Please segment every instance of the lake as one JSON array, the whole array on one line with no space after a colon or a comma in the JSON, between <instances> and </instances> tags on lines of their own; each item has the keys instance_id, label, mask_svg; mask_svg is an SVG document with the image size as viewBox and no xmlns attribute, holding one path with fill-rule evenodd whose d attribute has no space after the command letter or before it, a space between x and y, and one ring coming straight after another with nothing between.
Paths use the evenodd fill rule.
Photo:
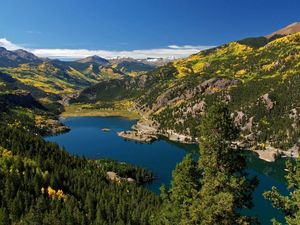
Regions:
<instances>
[{"instance_id":1,"label":"lake","mask_svg":"<svg viewBox=\"0 0 300 225\"><path fill-rule=\"evenodd\" d=\"M192 153L197 157L198 146L194 145L187 145L175 143L164 139L159 140L150 144L144 144L131 141L125 140L117 136L116 132L124 130L129 130L135 121L117 117L70 117L61 121L71 128L70 132L55 136L47 137L45 139L59 144L72 154L80 156L83 155L90 159L108 158L137 165L149 169L154 172L156 178L152 183L145 186L155 193L159 193L159 188L163 183L169 186L171 179L172 171L187 153ZM285 160L281 159L274 163L270 163L260 160L257 156L250 152L244 152L247 156L249 174L258 176L260 183L254 194L254 201L255 207L249 212L244 213L258 216L262 224L271 224L271 218L276 217L280 222L284 218L280 212L272 208L271 203L263 198L262 193L267 190L270 190L272 186L276 186L281 191L286 194L285 182L284 177L286 173L284 170L285 166ZM108 132L102 131L103 128L110 128Z\"/></svg>"}]
</instances>

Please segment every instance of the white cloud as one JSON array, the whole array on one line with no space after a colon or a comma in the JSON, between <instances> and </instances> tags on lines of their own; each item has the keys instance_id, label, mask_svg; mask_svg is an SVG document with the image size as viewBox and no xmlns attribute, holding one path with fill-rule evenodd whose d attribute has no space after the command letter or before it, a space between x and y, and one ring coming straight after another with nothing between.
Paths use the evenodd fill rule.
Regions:
<instances>
[{"instance_id":1,"label":"white cloud","mask_svg":"<svg viewBox=\"0 0 300 225\"><path fill-rule=\"evenodd\" d=\"M201 46L185 45L181 46L175 45L169 45L168 48L175 49L201 49L199 50L204 49L206 49L208 47L215 47L213 46Z\"/></svg>"},{"instance_id":2,"label":"white cloud","mask_svg":"<svg viewBox=\"0 0 300 225\"><path fill-rule=\"evenodd\" d=\"M214 46L198 46L186 45L182 46L174 45L170 45L166 48L148 49L135 50L125 51L117 51L99 50L77 49L25 49L40 57L44 57L64 59L75 58L82 58L90 56L95 55L106 58L126 57L137 58L145 58L149 57L154 58L180 58L185 57L198 52L202 50L207 49ZM10 50L15 50L13 49L21 48L20 46L16 45L4 38L0 39L0 45Z\"/></svg>"},{"instance_id":3,"label":"white cloud","mask_svg":"<svg viewBox=\"0 0 300 225\"><path fill-rule=\"evenodd\" d=\"M11 42L5 38L0 38L0 47L3 47L9 50L14 50L22 48L22 47Z\"/></svg>"},{"instance_id":4,"label":"white cloud","mask_svg":"<svg viewBox=\"0 0 300 225\"><path fill-rule=\"evenodd\" d=\"M148 49L139 50L123 51L114 51L98 50L76 49L35 49L31 50L34 54L41 57L60 58L80 58L87 57L93 55L97 55L106 58L126 57L137 58L145 58L149 57L158 58L179 58L187 56L208 48L204 46L201 48L189 48L185 49L181 48L180 49L170 48Z\"/></svg>"}]
</instances>

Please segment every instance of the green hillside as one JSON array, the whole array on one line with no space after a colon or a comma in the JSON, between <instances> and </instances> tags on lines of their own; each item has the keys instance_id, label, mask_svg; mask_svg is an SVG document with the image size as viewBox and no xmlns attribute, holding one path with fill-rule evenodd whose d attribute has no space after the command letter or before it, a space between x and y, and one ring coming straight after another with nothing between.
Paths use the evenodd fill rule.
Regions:
<instances>
[{"instance_id":1,"label":"green hillside","mask_svg":"<svg viewBox=\"0 0 300 225\"><path fill-rule=\"evenodd\" d=\"M142 183L145 178L151 176L148 171L129 165L122 164L108 160L104 161L92 161L82 158L72 156L55 144L44 141L41 137L33 135L25 130L13 127L1 127L0 134L0 171L1 203L0 218L1 224L76 224L80 225L87 224L150 224L151 215L157 210L160 204L159 198L137 184L124 183L120 184L109 181L105 172L113 170L123 177L130 177Z\"/></svg>"},{"instance_id":2,"label":"green hillside","mask_svg":"<svg viewBox=\"0 0 300 225\"><path fill-rule=\"evenodd\" d=\"M237 125L242 128L241 141L248 140L246 144L256 148L264 148L268 145L286 150L298 143L300 100L299 90L300 82L300 32L286 36L275 36L271 38L253 38L229 43L219 47L201 52L184 59L177 60L150 72L146 75L117 82L101 82L83 91L77 101L118 100L128 98L135 101L137 107L147 119L154 121L159 132L166 133L168 129L194 140L199 136L198 125L206 108L214 102L222 100L227 102Z\"/></svg>"},{"instance_id":3,"label":"green hillside","mask_svg":"<svg viewBox=\"0 0 300 225\"><path fill-rule=\"evenodd\" d=\"M110 160L88 160L82 157L72 156L56 144L44 140L41 135L63 132L67 130L62 124L57 121L58 111L51 111L48 107L43 105L27 92L6 90L0 93L0 185L1 193L0 224L24 224L28 225L37 224L76 224L80 225L87 224L150 224L152 216L159 208L161 203L160 198L140 185L153 179L153 175L150 171L131 165ZM121 177L121 181L115 181L109 177L108 172L113 172ZM7 76L2 76L5 81L15 83L14 79Z\"/></svg>"}]
</instances>

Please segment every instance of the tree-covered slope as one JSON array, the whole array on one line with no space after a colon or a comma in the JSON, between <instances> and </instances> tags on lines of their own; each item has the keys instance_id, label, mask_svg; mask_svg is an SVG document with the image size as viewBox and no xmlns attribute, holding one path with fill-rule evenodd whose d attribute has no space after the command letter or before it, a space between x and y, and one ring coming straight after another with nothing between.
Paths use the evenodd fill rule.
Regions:
<instances>
[{"instance_id":1,"label":"tree-covered slope","mask_svg":"<svg viewBox=\"0 0 300 225\"><path fill-rule=\"evenodd\" d=\"M219 47L200 52L187 58L174 61L145 75L143 79L147 85L138 86L141 77L133 78L127 81L123 81L117 85L119 96L125 96L121 93L130 91L130 98L135 100L137 106L144 116L154 121L158 130L163 133L170 130L193 139L199 136L198 124L201 120L201 116L207 107L215 101L227 101L237 125L241 127L243 140L248 139L247 144L261 148L267 144L285 149L291 148L298 143L300 102L299 90L300 82L300 32L286 36L277 35L271 38L253 38L229 43ZM106 84L105 89L96 87L101 87L101 83L88 89L90 92L83 91L78 101L87 101L108 100L107 95L115 85Z\"/></svg>"},{"instance_id":2,"label":"tree-covered slope","mask_svg":"<svg viewBox=\"0 0 300 225\"><path fill-rule=\"evenodd\" d=\"M134 168L133 166L120 164L109 161L91 161L81 158L71 156L55 144L46 142L40 138L21 130L2 127L0 137L0 173L1 179L0 183L1 189L0 224L7 224L76 224L80 225L87 224L149 224L151 215L159 206L158 197L136 184L125 183L119 184L109 181L106 176L106 172L112 168L119 174L141 180L148 175L147 171Z\"/></svg>"},{"instance_id":3,"label":"tree-covered slope","mask_svg":"<svg viewBox=\"0 0 300 225\"><path fill-rule=\"evenodd\" d=\"M110 160L89 160L82 157L72 156L56 144L44 140L39 134L46 134L50 127L44 120L54 120L57 115L36 101L31 95L20 93L0 94L0 224L6 225L15 224L21 225L74 224L82 225L95 224L150 224L153 213L160 207L160 199L154 194L139 185L150 180L154 177L150 171L131 165ZM111 179L108 172L115 173L121 177L120 181Z\"/></svg>"}]
</instances>

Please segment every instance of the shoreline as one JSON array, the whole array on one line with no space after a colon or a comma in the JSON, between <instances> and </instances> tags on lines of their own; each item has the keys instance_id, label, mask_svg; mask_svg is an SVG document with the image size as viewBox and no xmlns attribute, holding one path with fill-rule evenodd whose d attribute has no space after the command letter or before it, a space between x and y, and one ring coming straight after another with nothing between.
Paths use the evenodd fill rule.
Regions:
<instances>
[{"instance_id":1,"label":"shoreline","mask_svg":"<svg viewBox=\"0 0 300 225\"><path fill-rule=\"evenodd\" d=\"M151 121L147 119L141 122L141 117L137 112L122 110L83 110L76 112L63 112L60 116L60 120L65 118L76 117L120 117L126 119L133 120L137 120L136 124L133 125L132 130L119 132L117 135L122 138L129 140L143 142L145 143L155 141L163 137L167 139L176 143L185 144L199 144L196 140L192 141L191 137L179 134L171 130L164 133L160 131L155 127L151 126ZM267 162L275 162L279 158L289 157L294 159L299 157L299 153L298 149L290 149L286 151L269 146L266 150L261 150L257 149L241 148L246 151L250 151L256 154L258 158ZM132 135L136 133L139 135Z\"/></svg>"},{"instance_id":2,"label":"shoreline","mask_svg":"<svg viewBox=\"0 0 300 225\"><path fill-rule=\"evenodd\" d=\"M151 135L140 133L136 131L120 131L122 132L117 132L117 135L122 138L128 140L136 141L144 143L150 143L155 141L158 140L158 136Z\"/></svg>"}]
</instances>

